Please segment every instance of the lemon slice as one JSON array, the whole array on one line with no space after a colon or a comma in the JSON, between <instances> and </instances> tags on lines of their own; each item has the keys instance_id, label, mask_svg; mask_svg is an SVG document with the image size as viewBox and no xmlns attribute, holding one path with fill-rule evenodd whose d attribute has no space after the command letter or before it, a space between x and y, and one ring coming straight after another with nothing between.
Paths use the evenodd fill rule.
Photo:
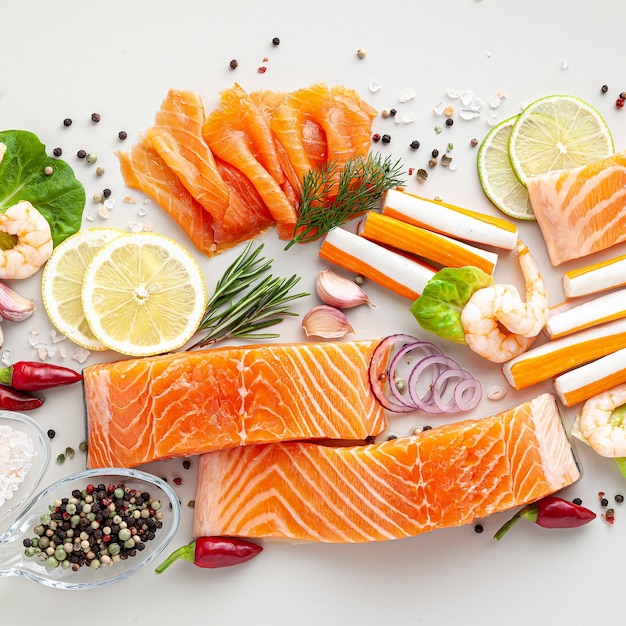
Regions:
<instances>
[{"instance_id":1,"label":"lemon slice","mask_svg":"<svg viewBox=\"0 0 626 626\"><path fill-rule=\"evenodd\" d=\"M85 318L82 306L81 295L84 274L88 265L95 253L107 243L125 232L114 228L92 228L81 230L71 236L55 247L43 270L42 277L42 296L44 308L52 324L63 334L77 344L91 350L102 350L107 349L93 334Z\"/></svg>"},{"instance_id":2,"label":"lemon slice","mask_svg":"<svg viewBox=\"0 0 626 626\"><path fill-rule=\"evenodd\" d=\"M518 117L514 116L495 125L485 137L479 149L477 159L478 174L483 190L491 202L501 211L508 216L523 220L536 220L526 187L520 183L511 166L508 149L511 130Z\"/></svg>"},{"instance_id":3,"label":"lemon slice","mask_svg":"<svg viewBox=\"0 0 626 626\"><path fill-rule=\"evenodd\" d=\"M591 105L576 97L567 95L553 95L536 100L521 112L511 131L509 142L509 155L514 172L522 184L531 176L551 171L568 169L588 164L602 159L614 153L613 138L606 122L599 112Z\"/></svg>"},{"instance_id":4,"label":"lemon slice","mask_svg":"<svg viewBox=\"0 0 626 626\"><path fill-rule=\"evenodd\" d=\"M84 313L91 330L98 340L108 348L125 355L146 356L170 351L180 347L192 337L201 321L206 303L206 289L202 273L196 261L184 247L168 237L152 232L123 234L109 242L94 255L86 270L81 295Z\"/></svg>"}]
</instances>

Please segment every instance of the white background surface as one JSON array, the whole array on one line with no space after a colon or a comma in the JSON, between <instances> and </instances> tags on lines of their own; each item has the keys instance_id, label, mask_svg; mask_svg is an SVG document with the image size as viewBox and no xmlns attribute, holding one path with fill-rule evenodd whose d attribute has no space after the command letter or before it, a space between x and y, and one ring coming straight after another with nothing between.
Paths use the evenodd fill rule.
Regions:
<instances>
[{"instance_id":1,"label":"white background surface","mask_svg":"<svg viewBox=\"0 0 626 626\"><path fill-rule=\"evenodd\" d=\"M55 3L36 0L1 5L0 129L23 128L37 133L50 151L58 145L85 186L88 198L84 223L127 227L132 220L170 234L187 245L185 237L154 204L145 218L136 216L137 206L122 202L125 195L144 196L124 189L113 151L129 147L150 124L169 87L199 90L209 110L216 106L219 91L237 81L245 89L293 90L321 80L354 88L377 109L392 108L415 115L415 123L400 126L377 117L374 131L392 134L392 143L378 148L403 160L407 167L425 167L431 150L453 142L454 172L438 166L423 186L411 179L408 189L476 210L497 213L482 194L475 171L476 149L468 146L472 136L481 139L488 130L489 101L500 89L508 95L496 113L498 122L519 112L523 105L546 94L569 93L594 103L609 121L618 150L626 148L626 111L615 111L614 99L626 86L623 58L625 4L620 0L586 3L567 0L408 2L340 1L308 3L271 0L262 3L147 0ZM404 541L354 546L268 544L259 558L239 568L208 572L180 562L158 577L149 568L122 585L72 596L17 578L0 579L1 616L24 623L77 619L96 626L118 622L126 624L208 623L215 624L462 624L466 626L536 623L576 624L621 618L623 600L620 559L626 546L626 504L617 507L614 527L599 518L587 527L569 531L548 531L522 522L499 544L490 538L509 513L482 520L486 532L476 535L471 527L439 531ZM47 393L46 406L32 414L58 433L53 442L53 459L69 445L76 447L85 438L82 393L79 387ZM349 317L361 337L401 331L419 333L405 301L369 284L367 291L380 308L355 310ZM610 497L626 488L613 463L577 445L584 477L564 495L578 497L599 513L598 491ZM35 325L46 337L51 327L41 307L38 275L13 287L37 300L38 314L22 324L4 323L5 345L16 359L36 357L26 338ZM444 122L431 111L449 88L472 91L486 103L479 120L456 122L437 136L433 127ZM271 234L265 247L277 274L301 273L302 287L311 291L319 263L315 245L284 252ZM151 468L162 477L182 477L183 520L173 548L190 540L192 514L185 504L193 497L195 465L186 472L178 460ZM520 235L530 246L547 278L552 302L561 301L560 274L549 265L536 224L521 224ZM447 352L481 375L485 386L505 384L497 366L487 366L462 347L446 345ZM550 388L550 384L518 394L511 392L498 405L484 400L475 415L484 416ZM96 217L91 195L109 186L117 202L108 221ZM199 258L210 290L233 254L210 260ZM61 466L53 463L43 483L84 468L84 458L79 454ZM496 275L500 281L519 282L515 259L502 255ZM80 148L96 152L107 174L96 179L95 170L73 156ZM298 318L279 327L283 340L302 339ZM416 99L400 105L397 96L407 88L416 89ZM117 358L112 352L92 356L87 363ZM297 305L301 314L317 303L313 297ZM367 87L373 79L383 86L375 95ZM103 116L97 127L89 121L92 111ZM407 147L414 138L423 144L417 153ZM116 137L122 128L130 135L124 145ZM71 129L61 126L65 116L75 119ZM233 57L240 62L235 73L227 66ZM356 58L357 48L368 49L365 59ZM609 94L600 94L601 84L609 84ZM280 37L280 47L271 46L272 37ZM56 356L55 362L79 366Z\"/></svg>"}]
</instances>

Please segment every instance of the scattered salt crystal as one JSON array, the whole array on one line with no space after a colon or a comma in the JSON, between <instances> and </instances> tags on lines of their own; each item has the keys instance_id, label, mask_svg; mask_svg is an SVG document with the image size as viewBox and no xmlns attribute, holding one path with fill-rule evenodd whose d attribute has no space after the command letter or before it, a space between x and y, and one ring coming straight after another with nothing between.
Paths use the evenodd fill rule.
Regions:
<instances>
[{"instance_id":1,"label":"scattered salt crystal","mask_svg":"<svg viewBox=\"0 0 626 626\"><path fill-rule=\"evenodd\" d=\"M87 214L85 218L88 221L93 222L95 220L95 216L92 214Z\"/></svg>"},{"instance_id":2,"label":"scattered salt crystal","mask_svg":"<svg viewBox=\"0 0 626 626\"><path fill-rule=\"evenodd\" d=\"M147 205L152 203L152 199L148 198L147 198L143 200L143 204L145 204Z\"/></svg>"},{"instance_id":3,"label":"scattered salt crystal","mask_svg":"<svg viewBox=\"0 0 626 626\"><path fill-rule=\"evenodd\" d=\"M154 224L151 222L147 222L149 223L145 223L143 229L144 232L152 232L154 227Z\"/></svg>"},{"instance_id":4,"label":"scattered salt crystal","mask_svg":"<svg viewBox=\"0 0 626 626\"><path fill-rule=\"evenodd\" d=\"M14 429L8 425L1 425L0 430L0 506L12 498L32 467L32 460L36 453L32 440L26 433Z\"/></svg>"},{"instance_id":5,"label":"scattered salt crystal","mask_svg":"<svg viewBox=\"0 0 626 626\"><path fill-rule=\"evenodd\" d=\"M48 357L49 356L49 352L47 346L43 345L40 345L37 350L38 356L41 361L45 361Z\"/></svg>"},{"instance_id":6,"label":"scattered salt crystal","mask_svg":"<svg viewBox=\"0 0 626 626\"><path fill-rule=\"evenodd\" d=\"M498 90L496 93L496 96L502 99L506 98L507 97L507 93L506 92L502 90Z\"/></svg>"},{"instance_id":7,"label":"scattered salt crystal","mask_svg":"<svg viewBox=\"0 0 626 626\"><path fill-rule=\"evenodd\" d=\"M374 80L370 80L369 85L369 89L371 93L374 93L379 92L382 86L378 81Z\"/></svg>"},{"instance_id":8,"label":"scattered salt crystal","mask_svg":"<svg viewBox=\"0 0 626 626\"><path fill-rule=\"evenodd\" d=\"M50 336L53 343L56 343L61 342L66 340L66 336L60 333L55 329L53 327L50 332Z\"/></svg>"},{"instance_id":9,"label":"scattered salt crystal","mask_svg":"<svg viewBox=\"0 0 626 626\"><path fill-rule=\"evenodd\" d=\"M143 217L147 215L149 211L148 210L147 208L142 206L137 210L137 214L139 217Z\"/></svg>"},{"instance_id":10,"label":"scattered salt crystal","mask_svg":"<svg viewBox=\"0 0 626 626\"><path fill-rule=\"evenodd\" d=\"M472 91L466 90L461 93L460 98L461 102L464 106L468 106L472 101L474 99L474 95Z\"/></svg>"},{"instance_id":11,"label":"scattered salt crystal","mask_svg":"<svg viewBox=\"0 0 626 626\"><path fill-rule=\"evenodd\" d=\"M492 52L491 51L487 51L486 55L489 59L492 55Z\"/></svg>"},{"instance_id":12,"label":"scattered salt crystal","mask_svg":"<svg viewBox=\"0 0 626 626\"><path fill-rule=\"evenodd\" d=\"M416 91L412 89L408 88L401 92L398 97L398 101L402 103L407 102L411 100L416 97Z\"/></svg>"},{"instance_id":13,"label":"scattered salt crystal","mask_svg":"<svg viewBox=\"0 0 626 626\"><path fill-rule=\"evenodd\" d=\"M72 358L79 363L83 364L91 354L90 351L85 348L81 347L77 347L72 354Z\"/></svg>"},{"instance_id":14,"label":"scattered salt crystal","mask_svg":"<svg viewBox=\"0 0 626 626\"><path fill-rule=\"evenodd\" d=\"M565 59L563 59L561 63L561 68L563 69L567 69L569 66L569 62Z\"/></svg>"},{"instance_id":15,"label":"scattered salt crystal","mask_svg":"<svg viewBox=\"0 0 626 626\"><path fill-rule=\"evenodd\" d=\"M478 118L480 115L480 111L468 108L462 108L459 113L459 117L464 120L470 120Z\"/></svg>"},{"instance_id":16,"label":"scattered salt crystal","mask_svg":"<svg viewBox=\"0 0 626 626\"><path fill-rule=\"evenodd\" d=\"M502 101L498 96L494 96L490 101L489 105L492 109L496 109L497 108L501 105Z\"/></svg>"},{"instance_id":17,"label":"scattered salt crystal","mask_svg":"<svg viewBox=\"0 0 626 626\"><path fill-rule=\"evenodd\" d=\"M98 216L104 219L105 219L109 218L110 214L110 212L108 208L102 204L98 206L97 212Z\"/></svg>"},{"instance_id":18,"label":"scattered salt crystal","mask_svg":"<svg viewBox=\"0 0 626 626\"><path fill-rule=\"evenodd\" d=\"M450 163L448 167L448 169L452 171L456 171L457 170L457 166L456 163Z\"/></svg>"},{"instance_id":19,"label":"scattered salt crystal","mask_svg":"<svg viewBox=\"0 0 626 626\"><path fill-rule=\"evenodd\" d=\"M124 197L123 201L126 203L135 204L136 202L135 198L127 195L127 196Z\"/></svg>"},{"instance_id":20,"label":"scattered salt crystal","mask_svg":"<svg viewBox=\"0 0 626 626\"><path fill-rule=\"evenodd\" d=\"M11 350L7 349L3 351L1 359L3 365L10 365L12 362L12 355Z\"/></svg>"},{"instance_id":21,"label":"scattered salt crystal","mask_svg":"<svg viewBox=\"0 0 626 626\"><path fill-rule=\"evenodd\" d=\"M107 209L113 209L115 205L115 199L111 198L109 198L105 200L103 204Z\"/></svg>"},{"instance_id":22,"label":"scattered salt crystal","mask_svg":"<svg viewBox=\"0 0 626 626\"><path fill-rule=\"evenodd\" d=\"M449 88L445 91L446 96L453 99L457 99L460 97L460 93L457 89Z\"/></svg>"},{"instance_id":23,"label":"scattered salt crystal","mask_svg":"<svg viewBox=\"0 0 626 626\"><path fill-rule=\"evenodd\" d=\"M56 346L47 346L47 356L52 357L55 355L57 349Z\"/></svg>"},{"instance_id":24,"label":"scattered salt crystal","mask_svg":"<svg viewBox=\"0 0 626 626\"><path fill-rule=\"evenodd\" d=\"M437 115L442 115L445 108L445 103L441 101L437 103L436 103L433 108L433 112Z\"/></svg>"},{"instance_id":25,"label":"scattered salt crystal","mask_svg":"<svg viewBox=\"0 0 626 626\"><path fill-rule=\"evenodd\" d=\"M59 354L62 358L66 358L67 356L67 350L65 346L60 346L59 350Z\"/></svg>"},{"instance_id":26,"label":"scattered salt crystal","mask_svg":"<svg viewBox=\"0 0 626 626\"><path fill-rule=\"evenodd\" d=\"M469 106L469 108L477 111L481 110L484 104L484 102L479 98L474 98L471 102Z\"/></svg>"},{"instance_id":27,"label":"scattered salt crystal","mask_svg":"<svg viewBox=\"0 0 626 626\"><path fill-rule=\"evenodd\" d=\"M129 230L133 233L137 233L142 231L142 225L139 223L134 221L130 221L128 225Z\"/></svg>"},{"instance_id":28,"label":"scattered salt crystal","mask_svg":"<svg viewBox=\"0 0 626 626\"><path fill-rule=\"evenodd\" d=\"M395 124L404 124L411 123L415 121L415 115L411 113L402 114L398 112L394 117Z\"/></svg>"}]
</instances>

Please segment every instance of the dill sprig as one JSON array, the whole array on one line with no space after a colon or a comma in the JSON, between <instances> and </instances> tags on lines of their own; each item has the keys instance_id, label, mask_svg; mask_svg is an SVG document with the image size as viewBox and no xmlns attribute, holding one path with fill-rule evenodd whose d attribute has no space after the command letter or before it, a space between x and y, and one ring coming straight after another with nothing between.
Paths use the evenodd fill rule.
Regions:
<instances>
[{"instance_id":1,"label":"dill sprig","mask_svg":"<svg viewBox=\"0 0 626 626\"><path fill-rule=\"evenodd\" d=\"M290 294L291 289L301 280L299 276L293 275L288 278L276 277L268 274L273 261L260 256L263 243L254 250L250 241L244 250L227 269L217 283L213 294L206 304L204 316L198 327L198 331L208 330L204 337L187 349L204 347L230 338L251 339L269 339L279 337L277 333L264 333L260 331L281 322L285 316L293 316L298 315L290 310L289 303L309 293Z\"/></svg>"},{"instance_id":2,"label":"dill sprig","mask_svg":"<svg viewBox=\"0 0 626 626\"><path fill-rule=\"evenodd\" d=\"M303 243L319 238L331 230L358 215L378 207L381 197L390 189L403 185L405 181L401 176L402 166L398 159L394 164L389 156L383 159L380 154L370 154L365 158L361 157L350 159L341 167L336 163L327 163L323 167L311 170L304 175L301 186L297 219L292 240L286 245L285 251L296 243Z\"/></svg>"}]
</instances>

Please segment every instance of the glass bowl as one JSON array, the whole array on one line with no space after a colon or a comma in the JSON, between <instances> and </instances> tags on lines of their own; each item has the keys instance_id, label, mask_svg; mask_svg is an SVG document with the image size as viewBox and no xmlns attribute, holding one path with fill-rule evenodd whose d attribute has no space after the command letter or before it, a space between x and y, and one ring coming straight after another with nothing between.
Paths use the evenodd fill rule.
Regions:
<instances>
[{"instance_id":1,"label":"glass bowl","mask_svg":"<svg viewBox=\"0 0 626 626\"><path fill-rule=\"evenodd\" d=\"M0 576L22 576L41 584L55 588L77 590L97 588L124 580L153 561L169 543L176 533L180 520L180 505L177 495L167 483L153 475L134 469L106 468L80 472L64 478L47 487L32 500L12 525L0 538ZM41 514L49 513L49 508L56 499L70 498L73 490L84 490L89 483L109 485L121 483L130 488L149 493L152 499L161 500L162 527L156 531L154 539L144 542L145 548L132 556L109 565L102 565L98 570L83 565L76 571L60 567L52 568L38 558L26 556L22 540L36 536L32 530L40 521Z\"/></svg>"},{"instance_id":2,"label":"glass bowl","mask_svg":"<svg viewBox=\"0 0 626 626\"><path fill-rule=\"evenodd\" d=\"M18 484L17 488L13 493L12 497L6 499L0 507L0 522L17 512L28 499L33 495L49 465L51 454L51 445L46 433L37 421L23 413L0 410L0 426L2 430L8 426L14 431L24 433L30 438L35 455L27 462L30 466L22 482Z\"/></svg>"}]
</instances>

